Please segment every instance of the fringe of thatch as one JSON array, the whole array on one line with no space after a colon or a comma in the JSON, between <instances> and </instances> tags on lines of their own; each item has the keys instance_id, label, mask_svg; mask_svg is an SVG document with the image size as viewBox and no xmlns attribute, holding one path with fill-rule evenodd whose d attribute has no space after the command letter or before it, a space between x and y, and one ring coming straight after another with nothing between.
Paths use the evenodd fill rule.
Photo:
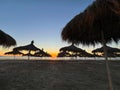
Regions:
<instances>
[{"instance_id":1,"label":"fringe of thatch","mask_svg":"<svg viewBox=\"0 0 120 90\"><path fill-rule=\"evenodd\" d=\"M100 36L101 30L102 30L104 34L106 43L107 42L110 42L112 40L116 42L120 39L120 1L118 0L95 0L92 5L88 6L85 10L85 11L75 16L63 29L62 34L61 32L62 39L70 43L74 43L78 44L80 43L89 45L90 44L95 45L97 43L101 43L101 34Z\"/></svg>"},{"instance_id":2,"label":"fringe of thatch","mask_svg":"<svg viewBox=\"0 0 120 90\"><path fill-rule=\"evenodd\" d=\"M12 37L1 30L0 31L0 45L2 45L4 47L9 47L17 44L16 43L16 42L14 38L12 38Z\"/></svg>"}]
</instances>

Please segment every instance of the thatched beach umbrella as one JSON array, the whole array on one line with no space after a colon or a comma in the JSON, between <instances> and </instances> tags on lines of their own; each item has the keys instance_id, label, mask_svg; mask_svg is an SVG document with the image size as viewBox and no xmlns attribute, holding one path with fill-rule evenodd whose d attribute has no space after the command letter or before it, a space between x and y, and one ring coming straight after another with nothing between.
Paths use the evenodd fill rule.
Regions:
<instances>
[{"instance_id":1,"label":"thatched beach umbrella","mask_svg":"<svg viewBox=\"0 0 120 90\"><path fill-rule=\"evenodd\" d=\"M120 49L111 47L106 45L106 49L109 55L110 53L111 56L115 56L117 54L115 53L120 53ZM100 47L102 48L98 48L94 50L92 50L92 54L93 52L94 54L97 53L104 53L104 47Z\"/></svg>"},{"instance_id":2,"label":"thatched beach umbrella","mask_svg":"<svg viewBox=\"0 0 120 90\"><path fill-rule=\"evenodd\" d=\"M75 56L79 56L81 54L82 57L83 53L87 52L86 51L81 49L81 48L76 47L73 43L72 45L60 48L60 50L58 51L63 52L72 52L73 57L75 54Z\"/></svg>"},{"instance_id":3,"label":"thatched beach umbrella","mask_svg":"<svg viewBox=\"0 0 120 90\"><path fill-rule=\"evenodd\" d=\"M32 51L37 51L41 49L37 48L34 44L33 46L34 42L35 41L31 41L31 44L27 45L14 48L14 50L18 50L23 51L21 50L29 51L29 53ZM29 59L29 54L28 56L28 61Z\"/></svg>"},{"instance_id":4,"label":"thatched beach umbrella","mask_svg":"<svg viewBox=\"0 0 120 90\"><path fill-rule=\"evenodd\" d=\"M1 30L0 31L0 45L2 45L4 47L8 47L16 45L16 42L14 38L12 38L12 37Z\"/></svg>"},{"instance_id":5,"label":"thatched beach umbrella","mask_svg":"<svg viewBox=\"0 0 120 90\"><path fill-rule=\"evenodd\" d=\"M24 53L22 53L17 50L12 50L14 51L6 52L5 55L14 55L14 59L15 59L15 55L20 55Z\"/></svg>"},{"instance_id":6,"label":"thatched beach umbrella","mask_svg":"<svg viewBox=\"0 0 120 90\"><path fill-rule=\"evenodd\" d=\"M68 51L77 52L81 52L85 51L77 47L73 44L72 45L60 48L60 51Z\"/></svg>"},{"instance_id":7,"label":"thatched beach umbrella","mask_svg":"<svg viewBox=\"0 0 120 90\"><path fill-rule=\"evenodd\" d=\"M84 12L79 14L72 19L64 28L62 32L62 39L69 42L73 42L78 44L80 43L88 45L91 45L89 44L95 45L97 43L102 43L104 47L105 56L106 62L106 67L108 75L109 83L110 90L113 90L110 74L107 58L107 54L105 44L111 42L112 40L116 42L120 39L120 1L118 0L98 0L94 1L92 5L91 5L87 8L86 8Z\"/></svg>"},{"instance_id":8,"label":"thatched beach umbrella","mask_svg":"<svg viewBox=\"0 0 120 90\"><path fill-rule=\"evenodd\" d=\"M120 31L119 33L120 23L120 12L119 14L120 7L118 7L119 4L119 2L117 6L116 3L119 1L115 0L96 0L93 4L86 9L85 10L85 11L77 15L63 28L62 35L62 39L71 43L72 42L76 43L80 43L88 45L93 44L91 45L98 43L103 43L102 39L101 41L102 36L101 33L103 33L105 37L104 36L104 40L107 42L111 42L109 41L113 40L117 42L120 37ZM118 8L117 11L116 9L117 7ZM115 7L115 4L116 6L116 8ZM115 10L113 10L114 8Z\"/></svg>"}]
</instances>

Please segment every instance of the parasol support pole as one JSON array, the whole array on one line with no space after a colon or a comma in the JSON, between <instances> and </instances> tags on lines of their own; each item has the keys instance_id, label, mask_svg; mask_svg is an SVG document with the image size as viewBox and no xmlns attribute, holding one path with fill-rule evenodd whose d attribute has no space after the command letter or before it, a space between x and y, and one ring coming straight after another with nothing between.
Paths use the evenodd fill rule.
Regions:
<instances>
[{"instance_id":1,"label":"parasol support pole","mask_svg":"<svg viewBox=\"0 0 120 90\"><path fill-rule=\"evenodd\" d=\"M15 54L14 56L14 61L15 59Z\"/></svg>"},{"instance_id":2,"label":"parasol support pole","mask_svg":"<svg viewBox=\"0 0 120 90\"><path fill-rule=\"evenodd\" d=\"M30 55L29 55L31 51L30 49L28 55L28 60L30 60Z\"/></svg>"},{"instance_id":3,"label":"parasol support pole","mask_svg":"<svg viewBox=\"0 0 120 90\"><path fill-rule=\"evenodd\" d=\"M102 40L104 53L105 59L106 69L108 78L109 90L113 90L112 80L109 66L108 61L107 53L106 46L106 42L104 38L104 34L102 30L101 32Z\"/></svg>"},{"instance_id":4,"label":"parasol support pole","mask_svg":"<svg viewBox=\"0 0 120 90\"><path fill-rule=\"evenodd\" d=\"M30 57L28 54L28 61Z\"/></svg>"}]
</instances>

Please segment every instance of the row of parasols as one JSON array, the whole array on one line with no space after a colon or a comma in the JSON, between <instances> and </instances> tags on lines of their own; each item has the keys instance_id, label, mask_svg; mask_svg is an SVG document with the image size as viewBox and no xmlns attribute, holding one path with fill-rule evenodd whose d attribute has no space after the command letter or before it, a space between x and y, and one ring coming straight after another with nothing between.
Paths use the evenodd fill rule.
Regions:
<instances>
[{"instance_id":1,"label":"row of parasols","mask_svg":"<svg viewBox=\"0 0 120 90\"><path fill-rule=\"evenodd\" d=\"M60 48L59 52L57 56L58 57L97 57L104 56L104 52L103 47L96 49L92 51L92 54L87 52L87 51L84 50L75 46L73 43L72 45ZM31 41L31 44L23 46L21 46L13 48L13 51L7 52L4 54L10 54L15 55L20 54L24 56L28 56L29 58L29 56L44 57L51 57L51 56L50 54L46 52L42 49L37 48L34 44L34 41ZM107 52L109 52L108 55L110 57L119 57L120 55L120 49L111 47L110 46L106 46ZM23 52L20 52L24 50L29 52L27 54L21 53ZM33 54L30 52L34 51L35 53Z\"/></svg>"},{"instance_id":2,"label":"row of parasols","mask_svg":"<svg viewBox=\"0 0 120 90\"><path fill-rule=\"evenodd\" d=\"M77 47L73 44L72 45L64 47L59 50L61 52L58 53L58 57L103 57L104 55L104 51L103 47L95 49L96 50L92 50L92 53L88 53L88 52L82 49ZM106 45L106 49L108 53L108 57L120 57L120 49L118 48L114 48Z\"/></svg>"},{"instance_id":3,"label":"row of parasols","mask_svg":"<svg viewBox=\"0 0 120 90\"><path fill-rule=\"evenodd\" d=\"M57 56L60 57L77 57L75 56L82 57L87 57L98 56L96 57L104 56L104 52L103 48L104 49L103 47L96 49L92 51L92 54L87 52L88 51L82 50L83 49L76 47L73 43L72 45L60 48L60 50L58 51L60 51ZM43 50L42 48L42 50L38 48L34 45L34 41L31 41L31 44L27 45L14 48L13 47L13 51L7 52L4 54L11 54L15 55L18 54L22 54L24 56L31 56L46 57L51 57L51 55ZM1 30L0 31L0 45L3 45L4 47L8 47L12 45L15 45L16 43L16 41L9 35L5 33ZM118 48L114 48L106 45L106 49L108 53L108 56L111 57L119 57L120 55L120 49ZM25 50L29 52L26 54L25 54L20 51L22 51ZM35 53L33 54L30 53L33 51L35 51ZM100 55L97 54L101 53L100 54Z\"/></svg>"}]
</instances>

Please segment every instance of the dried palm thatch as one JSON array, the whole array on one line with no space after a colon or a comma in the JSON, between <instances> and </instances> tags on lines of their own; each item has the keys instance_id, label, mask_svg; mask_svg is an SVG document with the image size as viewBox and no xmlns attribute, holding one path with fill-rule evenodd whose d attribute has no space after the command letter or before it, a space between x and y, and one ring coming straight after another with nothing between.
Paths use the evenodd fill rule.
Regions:
<instances>
[{"instance_id":1,"label":"dried palm thatch","mask_svg":"<svg viewBox=\"0 0 120 90\"><path fill-rule=\"evenodd\" d=\"M107 52L112 53L119 53L120 51L120 49L111 47L110 46L106 46L106 48ZM100 47L102 48L98 48L92 51L92 53L103 53L104 51L104 47Z\"/></svg>"},{"instance_id":2,"label":"dried palm thatch","mask_svg":"<svg viewBox=\"0 0 120 90\"><path fill-rule=\"evenodd\" d=\"M29 61L29 56L31 53L31 51L36 51L41 50L34 45L34 41L31 41L31 44L23 46L21 46L14 48L14 50L23 51L24 50L29 52L28 55L28 59Z\"/></svg>"},{"instance_id":3,"label":"dried palm thatch","mask_svg":"<svg viewBox=\"0 0 120 90\"><path fill-rule=\"evenodd\" d=\"M74 45L73 43L72 45L60 48L60 51L65 51L66 53L66 51L79 52L86 52L80 48L79 48L75 46Z\"/></svg>"},{"instance_id":4,"label":"dried palm thatch","mask_svg":"<svg viewBox=\"0 0 120 90\"><path fill-rule=\"evenodd\" d=\"M4 47L8 47L16 45L16 42L14 38L12 38L12 37L1 30L0 31L0 45L2 45Z\"/></svg>"},{"instance_id":5,"label":"dried palm thatch","mask_svg":"<svg viewBox=\"0 0 120 90\"><path fill-rule=\"evenodd\" d=\"M59 52L60 50L60 54L70 56L75 56L78 57L76 56L83 57L81 56L86 57L91 56L93 55L89 53L82 49L77 47L73 44L72 45L60 48ZM70 54L71 51L72 54Z\"/></svg>"},{"instance_id":6,"label":"dried palm thatch","mask_svg":"<svg viewBox=\"0 0 120 90\"><path fill-rule=\"evenodd\" d=\"M20 51L24 50L29 51L36 51L40 49L38 48L34 45L34 41L31 41L31 44L27 45L14 48L14 50L19 50Z\"/></svg>"},{"instance_id":7,"label":"dried palm thatch","mask_svg":"<svg viewBox=\"0 0 120 90\"><path fill-rule=\"evenodd\" d=\"M84 32L83 27L84 29L84 24L82 24L84 20L84 13L80 13L80 14L74 17L63 29L62 34L61 32L62 39L68 42L69 43L73 43L78 44L79 43L80 35L82 37ZM83 38L80 39L83 40Z\"/></svg>"},{"instance_id":8,"label":"dried palm thatch","mask_svg":"<svg viewBox=\"0 0 120 90\"><path fill-rule=\"evenodd\" d=\"M17 50L12 50L14 51L6 52L5 55L9 54L10 55L17 55L24 54L22 53Z\"/></svg>"},{"instance_id":9,"label":"dried palm thatch","mask_svg":"<svg viewBox=\"0 0 120 90\"><path fill-rule=\"evenodd\" d=\"M114 57L119 56L120 50L119 48L117 48L111 47L106 45L105 48L106 46L107 56L110 57ZM98 54L98 53L102 55L100 56L104 56L105 55L104 51L104 47L103 46L100 48L98 48L92 51L93 54L94 52L94 55Z\"/></svg>"},{"instance_id":10,"label":"dried palm thatch","mask_svg":"<svg viewBox=\"0 0 120 90\"><path fill-rule=\"evenodd\" d=\"M102 43L101 37L102 39L101 32L103 32L105 41L107 42L111 42L109 41L114 40L116 43L120 38L120 31L119 33L120 27L120 1L118 0L97 0L93 2L93 4L86 8L85 11L75 16L63 29L62 34L61 32L62 39L70 43L73 42L77 44L81 43L87 45L91 45L89 44L95 45L97 43Z\"/></svg>"}]
</instances>

